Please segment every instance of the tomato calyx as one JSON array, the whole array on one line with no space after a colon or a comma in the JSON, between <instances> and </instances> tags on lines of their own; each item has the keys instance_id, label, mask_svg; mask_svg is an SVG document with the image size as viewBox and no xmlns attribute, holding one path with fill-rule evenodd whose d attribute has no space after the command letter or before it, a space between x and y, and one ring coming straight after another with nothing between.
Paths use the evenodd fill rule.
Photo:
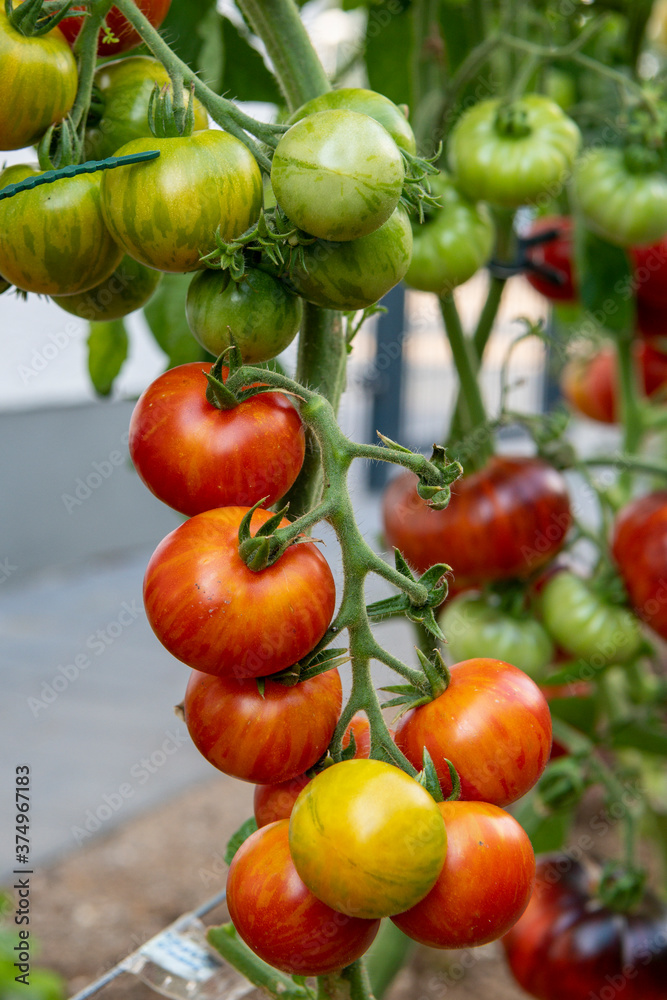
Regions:
<instances>
[{"instance_id":1,"label":"tomato calyx","mask_svg":"<svg viewBox=\"0 0 667 1000\"><path fill-rule=\"evenodd\" d=\"M256 509L266 502L266 496L251 507L241 520L238 533L239 556L252 572L260 572L278 561L290 546L319 540L303 533L301 521L297 521L288 527L279 530L278 526L289 510L289 503L268 519L257 531L255 535L251 534L250 522Z\"/></svg>"},{"instance_id":2,"label":"tomato calyx","mask_svg":"<svg viewBox=\"0 0 667 1000\"><path fill-rule=\"evenodd\" d=\"M505 138L511 138L518 139L527 137L532 133L532 129L528 121L528 117L525 108L519 105L512 103L501 105L498 109L495 121L495 128L498 134Z\"/></svg>"},{"instance_id":3,"label":"tomato calyx","mask_svg":"<svg viewBox=\"0 0 667 1000\"><path fill-rule=\"evenodd\" d=\"M584 774L580 761L570 756L565 756L552 761L537 784L537 794L542 805L550 812L557 812L574 807L579 801L589 783Z\"/></svg>"},{"instance_id":4,"label":"tomato calyx","mask_svg":"<svg viewBox=\"0 0 667 1000\"><path fill-rule=\"evenodd\" d=\"M365 607L370 623L377 623L394 616L405 615L412 621L420 624L431 634L440 641L444 641L444 636L435 618L434 609L438 608L447 597L448 585L446 574L451 571L451 567L444 563L435 564L417 579L399 549L395 548L395 565L398 572L407 579L413 582L417 582L426 588L427 595L424 604L416 605L405 592L373 603Z\"/></svg>"},{"instance_id":5,"label":"tomato calyx","mask_svg":"<svg viewBox=\"0 0 667 1000\"><path fill-rule=\"evenodd\" d=\"M604 865L597 888L596 894L604 906L613 911L623 913L635 908L643 899L645 894L646 872L642 869L624 865L614 861L608 861Z\"/></svg>"},{"instance_id":6,"label":"tomato calyx","mask_svg":"<svg viewBox=\"0 0 667 1000\"><path fill-rule=\"evenodd\" d=\"M15 8L12 0L4 0L8 20L15 30L26 37L38 37L46 34L59 24L67 16L87 16L87 12L69 11L74 1L69 0L60 8L51 13L45 13L43 0L26 0Z\"/></svg>"},{"instance_id":7,"label":"tomato calyx","mask_svg":"<svg viewBox=\"0 0 667 1000\"><path fill-rule=\"evenodd\" d=\"M215 234L216 248L200 259L209 266L228 269L233 280L240 281L245 274L248 256L255 252L267 257L273 267L278 269L281 274L290 271L293 266L306 268L303 248L316 242L316 238L295 226L277 205L276 207L267 211L263 208L256 223L230 243L221 239L219 231Z\"/></svg>"},{"instance_id":8,"label":"tomato calyx","mask_svg":"<svg viewBox=\"0 0 667 1000\"><path fill-rule=\"evenodd\" d=\"M156 83L149 99L148 116L148 124L152 134L159 138L185 138L191 136L194 130L195 116L194 82L191 83L187 106L174 100L169 84L162 86ZM183 95L183 86L176 86L174 94Z\"/></svg>"},{"instance_id":9,"label":"tomato calyx","mask_svg":"<svg viewBox=\"0 0 667 1000\"><path fill-rule=\"evenodd\" d=\"M416 652L422 668L421 678L407 684L391 685L385 686L379 689L397 696L383 703L381 708L402 707L401 715L407 711L430 703L446 692L451 679L450 671L438 649L434 649L430 657L417 647Z\"/></svg>"}]
</instances>

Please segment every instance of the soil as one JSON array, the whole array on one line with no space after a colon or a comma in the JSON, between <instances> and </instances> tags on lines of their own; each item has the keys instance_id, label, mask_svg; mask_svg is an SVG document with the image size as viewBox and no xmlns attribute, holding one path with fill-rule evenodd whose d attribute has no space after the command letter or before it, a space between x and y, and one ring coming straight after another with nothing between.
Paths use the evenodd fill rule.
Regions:
<instances>
[{"instance_id":1,"label":"soil","mask_svg":"<svg viewBox=\"0 0 667 1000\"><path fill-rule=\"evenodd\" d=\"M32 880L33 917L32 929L41 946L37 963L58 971L66 980L68 997L83 989L185 912L196 908L225 888L226 869L223 859L227 839L252 812L252 787L221 775L80 848L77 852L35 873ZM419 948L410 964L403 969L386 995L386 1000L479 1000L493 995L494 1000L526 1000L527 995L512 983L497 943L465 952L440 952ZM102 1000L148 1000L157 994L133 976L125 973L97 993ZM223 923L228 917L223 903L203 919L207 924Z\"/></svg>"}]
</instances>

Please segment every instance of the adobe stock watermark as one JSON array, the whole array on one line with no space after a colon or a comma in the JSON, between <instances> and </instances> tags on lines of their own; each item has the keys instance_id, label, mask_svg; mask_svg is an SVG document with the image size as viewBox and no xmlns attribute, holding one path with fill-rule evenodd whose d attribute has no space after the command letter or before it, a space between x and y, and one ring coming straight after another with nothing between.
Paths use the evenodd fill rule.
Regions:
<instances>
[{"instance_id":1,"label":"adobe stock watermark","mask_svg":"<svg viewBox=\"0 0 667 1000\"><path fill-rule=\"evenodd\" d=\"M136 600L122 601L117 616L103 628L98 629L87 637L84 643L84 650L79 652L67 663L58 665L56 672L49 680L42 683L38 696L28 696L27 704L35 719L58 699L60 695L70 687L94 662L94 658L100 656L141 616L143 609Z\"/></svg>"},{"instance_id":2,"label":"adobe stock watermark","mask_svg":"<svg viewBox=\"0 0 667 1000\"><path fill-rule=\"evenodd\" d=\"M116 469L124 465L127 459L127 452L114 448L107 456L100 461L93 461L90 471L76 478L71 493L62 493L61 498L67 512L71 515L75 509L83 505L112 475ZM121 436L120 443L126 447L129 440L129 432L124 432Z\"/></svg>"},{"instance_id":3,"label":"adobe stock watermark","mask_svg":"<svg viewBox=\"0 0 667 1000\"><path fill-rule=\"evenodd\" d=\"M6 557L0 561L0 584L4 583L18 570L17 566L10 562L9 557Z\"/></svg>"}]
</instances>

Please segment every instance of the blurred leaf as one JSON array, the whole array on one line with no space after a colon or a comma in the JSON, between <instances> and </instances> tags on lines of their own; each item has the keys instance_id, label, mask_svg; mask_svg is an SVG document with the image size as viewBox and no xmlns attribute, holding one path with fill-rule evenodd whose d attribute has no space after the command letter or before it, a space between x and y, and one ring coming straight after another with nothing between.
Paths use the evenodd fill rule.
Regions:
<instances>
[{"instance_id":1,"label":"blurred leaf","mask_svg":"<svg viewBox=\"0 0 667 1000\"><path fill-rule=\"evenodd\" d=\"M283 101L277 81L267 67L260 53L253 48L229 19L223 18L221 41L224 49L222 81L222 90L230 100L257 101L275 103Z\"/></svg>"},{"instance_id":2,"label":"blurred leaf","mask_svg":"<svg viewBox=\"0 0 667 1000\"><path fill-rule=\"evenodd\" d=\"M588 735L593 735L595 723L595 702L593 698L583 697L568 697L549 699L549 707L552 714L558 718L563 720L576 729Z\"/></svg>"},{"instance_id":3,"label":"blurred leaf","mask_svg":"<svg viewBox=\"0 0 667 1000\"><path fill-rule=\"evenodd\" d=\"M556 812L545 813L543 809L539 808L536 794L532 792L522 798L512 809L512 814L529 836L535 853L546 853L558 850L566 843L574 815L573 809L567 809Z\"/></svg>"},{"instance_id":4,"label":"blurred leaf","mask_svg":"<svg viewBox=\"0 0 667 1000\"><path fill-rule=\"evenodd\" d=\"M229 865L237 851L246 840L258 829L254 816L245 821L236 831L228 841L225 852L225 862Z\"/></svg>"},{"instance_id":5,"label":"blurred leaf","mask_svg":"<svg viewBox=\"0 0 667 1000\"><path fill-rule=\"evenodd\" d=\"M370 87L386 96L395 103L411 105L411 85L410 62L406 55L411 51L413 40L412 19L409 10L398 12L395 0L383 0L379 3L371 5L366 32L366 63Z\"/></svg>"},{"instance_id":6,"label":"blurred leaf","mask_svg":"<svg viewBox=\"0 0 667 1000\"><path fill-rule=\"evenodd\" d=\"M114 381L119 373L128 354L129 339L123 321L119 320L91 323L88 339L88 368L95 391L101 396L107 396L111 393Z\"/></svg>"},{"instance_id":7,"label":"blurred leaf","mask_svg":"<svg viewBox=\"0 0 667 1000\"><path fill-rule=\"evenodd\" d=\"M632 274L629 258L625 250L609 243L591 232L579 220L575 226L575 258L582 304L598 325L612 333L630 335L635 328L634 307L634 298L627 290L631 288Z\"/></svg>"},{"instance_id":8,"label":"blurred leaf","mask_svg":"<svg viewBox=\"0 0 667 1000\"><path fill-rule=\"evenodd\" d=\"M614 726L612 732L612 743L615 748L633 748L662 756L667 756L667 729L650 723L629 721Z\"/></svg>"},{"instance_id":9,"label":"blurred leaf","mask_svg":"<svg viewBox=\"0 0 667 1000\"><path fill-rule=\"evenodd\" d=\"M209 356L193 337L188 326L185 311L185 302L192 274L165 274L160 285L148 304L144 308L144 314L149 327L157 343L167 356L169 368L192 361L206 360Z\"/></svg>"}]
</instances>

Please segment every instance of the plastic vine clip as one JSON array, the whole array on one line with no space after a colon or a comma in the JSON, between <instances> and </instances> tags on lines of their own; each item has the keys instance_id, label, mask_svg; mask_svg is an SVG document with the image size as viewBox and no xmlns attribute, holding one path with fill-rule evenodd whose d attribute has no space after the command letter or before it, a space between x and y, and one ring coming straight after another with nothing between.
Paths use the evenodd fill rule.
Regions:
<instances>
[{"instance_id":1,"label":"plastic vine clip","mask_svg":"<svg viewBox=\"0 0 667 1000\"><path fill-rule=\"evenodd\" d=\"M109 157L103 160L95 160L87 161L81 164L69 165L56 170L52 170L27 178L23 181L8 185L0 190L0 201L11 197L23 191L32 189L40 185L52 183L61 179L118 167L154 159L160 156L158 149L118 157Z\"/></svg>"}]
</instances>

